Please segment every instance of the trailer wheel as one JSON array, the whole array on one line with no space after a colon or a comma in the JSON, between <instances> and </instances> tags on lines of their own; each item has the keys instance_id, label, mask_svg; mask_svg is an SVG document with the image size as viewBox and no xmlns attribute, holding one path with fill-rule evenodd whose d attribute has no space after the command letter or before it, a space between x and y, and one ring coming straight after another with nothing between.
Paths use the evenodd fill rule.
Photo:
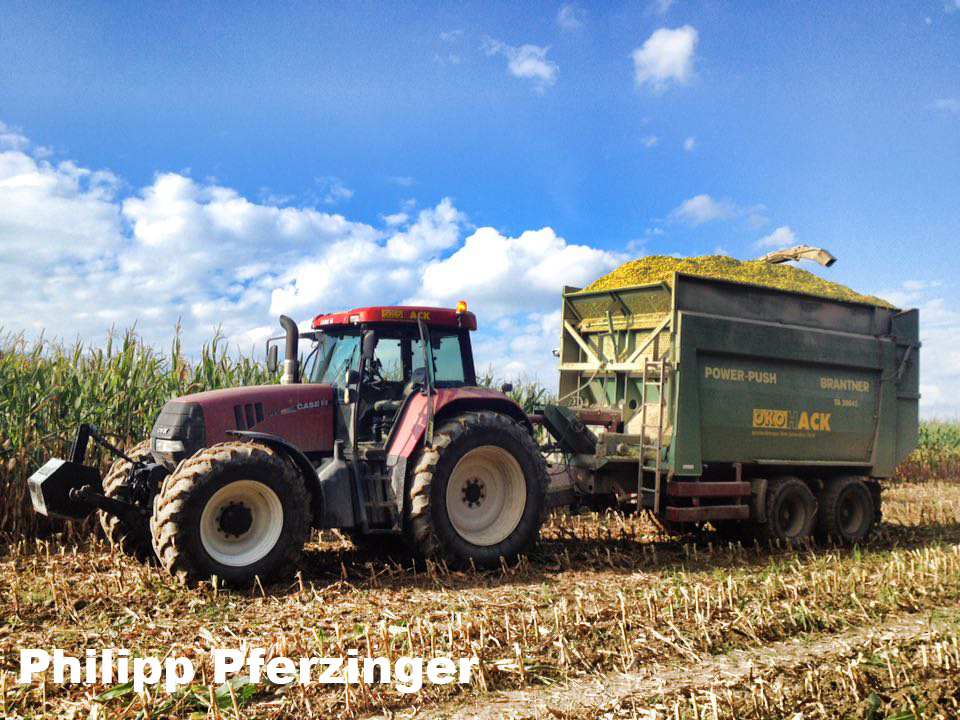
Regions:
<instances>
[{"instance_id":1,"label":"trailer wheel","mask_svg":"<svg viewBox=\"0 0 960 720\"><path fill-rule=\"evenodd\" d=\"M862 541L869 533L874 524L876 516L876 508L870 488L857 476L844 476L828 480L820 496L817 535L822 540L838 540L846 544L855 544Z\"/></svg>"},{"instance_id":2,"label":"trailer wheel","mask_svg":"<svg viewBox=\"0 0 960 720\"><path fill-rule=\"evenodd\" d=\"M163 566L174 576L186 584L216 576L226 584L244 586L252 582L256 576L265 581L290 569L295 564L309 535L310 525L310 498L302 477L292 464L269 447L250 442L227 442L198 451L194 456L182 462L166 481L156 501L151 523L153 546Z\"/></svg>"},{"instance_id":3,"label":"trailer wheel","mask_svg":"<svg viewBox=\"0 0 960 720\"><path fill-rule=\"evenodd\" d=\"M98 514L101 527L111 545L119 549L126 554L144 561L154 555L148 522L139 528L131 527L112 514L99 510ZM124 458L117 458L110 467L102 482L104 495L127 501L127 485L132 464ZM150 458L150 440L135 444L126 454L135 461Z\"/></svg>"},{"instance_id":4,"label":"trailer wheel","mask_svg":"<svg viewBox=\"0 0 960 720\"><path fill-rule=\"evenodd\" d=\"M548 481L545 462L530 432L510 418L494 412L465 413L444 423L435 433L433 446L421 451L412 465L414 470L408 493L409 500L406 527L410 542L419 553L428 558L442 560L449 566L461 568L473 565L485 568L499 566L501 556L509 563L535 543L546 514Z\"/></svg>"},{"instance_id":5,"label":"trailer wheel","mask_svg":"<svg viewBox=\"0 0 960 720\"><path fill-rule=\"evenodd\" d=\"M797 542L809 538L813 532L816 520L817 502L812 492L805 482L795 477L787 476L774 479L769 483L766 498L766 522L760 527L764 540L777 540L789 542Z\"/></svg>"}]
</instances>

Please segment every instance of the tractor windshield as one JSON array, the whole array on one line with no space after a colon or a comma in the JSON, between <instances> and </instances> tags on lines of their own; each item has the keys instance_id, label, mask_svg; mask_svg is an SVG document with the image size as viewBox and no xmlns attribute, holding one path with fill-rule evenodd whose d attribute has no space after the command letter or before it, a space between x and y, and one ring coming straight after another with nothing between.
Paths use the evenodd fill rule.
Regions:
<instances>
[{"instance_id":1,"label":"tractor windshield","mask_svg":"<svg viewBox=\"0 0 960 720\"><path fill-rule=\"evenodd\" d=\"M317 343L306 360L303 376L306 382L329 384L343 388L346 371L358 368L361 352L361 339L360 328L344 332L316 332ZM406 325L401 327L379 326L377 330L378 336L374 353L375 373L383 382L403 384L408 381L412 373L423 368L423 355L417 327ZM431 328L430 333L431 356L433 363L433 379L438 387L456 387L475 383L471 349L466 331L447 331Z\"/></svg>"},{"instance_id":2,"label":"tractor windshield","mask_svg":"<svg viewBox=\"0 0 960 720\"><path fill-rule=\"evenodd\" d=\"M343 385L345 373L348 369L355 367L360 353L360 337L356 335L348 335L336 336L318 332L318 346L313 356L314 360L308 376L311 383L325 383L339 386Z\"/></svg>"}]
</instances>

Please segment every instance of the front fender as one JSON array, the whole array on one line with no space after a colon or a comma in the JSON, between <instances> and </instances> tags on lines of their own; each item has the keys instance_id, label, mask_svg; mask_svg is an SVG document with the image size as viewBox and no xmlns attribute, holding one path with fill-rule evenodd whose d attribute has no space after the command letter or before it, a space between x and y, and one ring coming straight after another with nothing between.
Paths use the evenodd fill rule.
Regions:
<instances>
[{"instance_id":1,"label":"front fender","mask_svg":"<svg viewBox=\"0 0 960 720\"><path fill-rule=\"evenodd\" d=\"M317 472L307 456L297 447L285 439L278 436L260 432L231 430L227 434L257 442L267 446L286 457L296 466L303 476L306 487L311 497L311 508L314 526L322 519L325 505L324 493Z\"/></svg>"}]
</instances>

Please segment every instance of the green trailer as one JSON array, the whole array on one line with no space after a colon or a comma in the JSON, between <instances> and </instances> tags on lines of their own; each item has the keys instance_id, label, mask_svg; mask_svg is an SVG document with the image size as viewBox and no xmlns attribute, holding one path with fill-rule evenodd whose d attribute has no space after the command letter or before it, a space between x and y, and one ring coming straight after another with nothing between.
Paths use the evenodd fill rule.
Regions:
<instances>
[{"instance_id":1,"label":"green trailer","mask_svg":"<svg viewBox=\"0 0 960 720\"><path fill-rule=\"evenodd\" d=\"M854 543L863 539L880 516L880 484L916 446L918 430L918 312L676 273L672 282L591 292L567 287L563 293L558 402L543 409L542 420L552 436L553 462L568 469L568 477L580 495L593 502L627 502L652 511L667 527L677 529L709 523L719 532L736 538L751 533L772 539L797 540L816 532Z\"/></svg>"}]
</instances>

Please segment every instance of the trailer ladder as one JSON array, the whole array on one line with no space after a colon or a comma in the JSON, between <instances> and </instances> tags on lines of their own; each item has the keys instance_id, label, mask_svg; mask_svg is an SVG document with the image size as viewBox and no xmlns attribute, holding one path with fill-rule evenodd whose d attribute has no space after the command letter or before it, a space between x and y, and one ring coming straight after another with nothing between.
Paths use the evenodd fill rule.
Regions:
<instances>
[{"instance_id":1,"label":"trailer ladder","mask_svg":"<svg viewBox=\"0 0 960 720\"><path fill-rule=\"evenodd\" d=\"M663 447L665 410L664 384L668 370L668 364L665 356L654 361L644 357L641 391L641 425L640 460L638 474L638 510L643 504L644 493L654 493L653 511L659 514L661 499ZM658 409L656 424L648 420L648 389L651 384L656 388ZM647 471L653 476L653 487L649 488L644 486L644 475ZM648 450L653 459L652 467L647 465ZM652 441L648 441L648 431L651 431Z\"/></svg>"}]
</instances>

